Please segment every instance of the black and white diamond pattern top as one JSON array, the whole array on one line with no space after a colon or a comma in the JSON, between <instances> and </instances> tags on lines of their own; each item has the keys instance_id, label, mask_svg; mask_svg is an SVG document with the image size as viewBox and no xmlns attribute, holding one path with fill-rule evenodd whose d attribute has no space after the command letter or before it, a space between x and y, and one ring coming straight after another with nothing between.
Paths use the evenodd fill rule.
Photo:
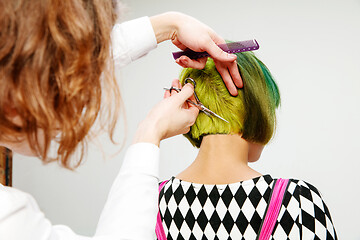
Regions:
<instances>
[{"instance_id":1,"label":"black and white diamond pattern top","mask_svg":"<svg viewBox=\"0 0 360 240\"><path fill-rule=\"evenodd\" d=\"M236 239L251 240L256 239L267 205L269 201L274 180L269 174L256 178L236 183L221 185L209 185L186 182L173 177L166 183L159 195L159 207L163 226L168 240L189 239ZM270 239L281 240L307 239L335 240L337 237L329 211L318 190L312 185L300 180L290 179L288 188L285 194L278 218Z\"/></svg>"}]
</instances>

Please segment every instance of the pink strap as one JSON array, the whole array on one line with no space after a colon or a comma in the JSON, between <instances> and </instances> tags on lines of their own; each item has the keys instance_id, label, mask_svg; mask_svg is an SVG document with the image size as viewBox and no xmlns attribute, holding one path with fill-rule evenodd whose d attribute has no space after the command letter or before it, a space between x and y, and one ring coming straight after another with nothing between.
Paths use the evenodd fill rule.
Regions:
<instances>
[{"instance_id":1,"label":"pink strap","mask_svg":"<svg viewBox=\"0 0 360 240\"><path fill-rule=\"evenodd\" d=\"M159 209L157 216L156 228L155 229L156 235L158 240L165 240L167 239L165 233L164 229L163 228L160 212L160 210ZM164 186L168 181L163 181L159 186L159 194L160 192Z\"/></svg>"},{"instance_id":2,"label":"pink strap","mask_svg":"<svg viewBox=\"0 0 360 240\"><path fill-rule=\"evenodd\" d=\"M277 180L273 190L270 202L268 208L261 230L258 240L269 240L274 227L277 220L278 216L282 203L283 199L289 180L281 178ZM166 240L166 236L163 227L160 214L160 210L157 216L157 220L155 232L158 240ZM166 180L159 185L159 193L167 182Z\"/></svg>"},{"instance_id":3,"label":"pink strap","mask_svg":"<svg viewBox=\"0 0 360 240\"><path fill-rule=\"evenodd\" d=\"M276 222L278 217L279 213L282 203L285 191L286 191L289 179L281 179L281 178L276 181L268 208L261 230L258 240L269 240Z\"/></svg>"}]
</instances>

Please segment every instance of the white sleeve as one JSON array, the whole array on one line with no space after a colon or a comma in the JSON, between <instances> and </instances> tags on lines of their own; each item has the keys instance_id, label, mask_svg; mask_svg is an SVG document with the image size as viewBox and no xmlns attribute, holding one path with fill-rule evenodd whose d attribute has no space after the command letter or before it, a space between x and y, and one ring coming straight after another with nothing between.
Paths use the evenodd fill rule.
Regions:
<instances>
[{"instance_id":1,"label":"white sleeve","mask_svg":"<svg viewBox=\"0 0 360 240\"><path fill-rule=\"evenodd\" d=\"M110 193L99 221L95 236L91 237L81 236L74 233L68 226L62 225L52 225L40 210L33 197L28 194L16 189L7 187L0 185L0 239L13 240L22 240L26 239L33 240L122 240L128 240L132 239L140 240L155 239L155 233L156 216L158 211L158 178L159 148L153 144L145 143L138 143L130 147L127 152L121 169L110 191Z\"/></svg>"},{"instance_id":2,"label":"white sleeve","mask_svg":"<svg viewBox=\"0 0 360 240\"><path fill-rule=\"evenodd\" d=\"M115 62L115 66L121 67L126 65L139 58L145 55L150 51L157 47L157 41L149 17L143 17L133 20L129 21L119 24L115 24L112 31L111 35L112 43L112 49L113 57Z\"/></svg>"}]
</instances>

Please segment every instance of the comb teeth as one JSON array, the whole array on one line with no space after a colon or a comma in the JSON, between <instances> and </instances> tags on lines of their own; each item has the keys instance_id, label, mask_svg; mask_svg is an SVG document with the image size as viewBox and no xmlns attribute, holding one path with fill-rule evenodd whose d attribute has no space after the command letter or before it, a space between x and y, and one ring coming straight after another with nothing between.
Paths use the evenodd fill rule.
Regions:
<instances>
[{"instance_id":1,"label":"comb teeth","mask_svg":"<svg viewBox=\"0 0 360 240\"><path fill-rule=\"evenodd\" d=\"M250 51L258 50L259 49L259 45L255 39L251 40L241 41L224 44L219 44L218 46L224 51L228 53L234 53ZM180 57L184 55L188 56L191 59L195 59L205 57L209 57L210 55L206 52L195 52L189 49L186 50L172 53L175 60Z\"/></svg>"}]
</instances>

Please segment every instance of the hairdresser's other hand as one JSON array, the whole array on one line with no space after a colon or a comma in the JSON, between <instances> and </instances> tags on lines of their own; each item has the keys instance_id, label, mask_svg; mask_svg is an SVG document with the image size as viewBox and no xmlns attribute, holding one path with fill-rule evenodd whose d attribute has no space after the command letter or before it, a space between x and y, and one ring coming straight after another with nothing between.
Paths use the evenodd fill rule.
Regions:
<instances>
[{"instance_id":1,"label":"hairdresser's other hand","mask_svg":"<svg viewBox=\"0 0 360 240\"><path fill-rule=\"evenodd\" d=\"M235 96L238 94L236 87L242 88L243 84L236 62L236 55L226 53L217 46L217 44L225 43L224 39L217 35L211 28L197 20L196 19L181 13L175 12L170 12L162 14L150 18L156 35L157 41L159 43L163 41L171 39L172 43L182 50L189 48L194 51L201 52L206 51L211 55L215 62L216 67L223 79L230 93ZM184 68L191 68L204 69L207 59L208 58L203 58L192 60L186 56L182 56L175 61Z\"/></svg>"},{"instance_id":2,"label":"hairdresser's other hand","mask_svg":"<svg viewBox=\"0 0 360 240\"><path fill-rule=\"evenodd\" d=\"M159 145L161 140L177 135L187 133L195 122L197 116L199 112L198 108L187 103L186 100L192 96L194 91L192 84L186 84L183 88L181 92L171 95L165 95L165 98L154 107L139 125L133 143L143 142L147 142Z\"/></svg>"}]
</instances>

